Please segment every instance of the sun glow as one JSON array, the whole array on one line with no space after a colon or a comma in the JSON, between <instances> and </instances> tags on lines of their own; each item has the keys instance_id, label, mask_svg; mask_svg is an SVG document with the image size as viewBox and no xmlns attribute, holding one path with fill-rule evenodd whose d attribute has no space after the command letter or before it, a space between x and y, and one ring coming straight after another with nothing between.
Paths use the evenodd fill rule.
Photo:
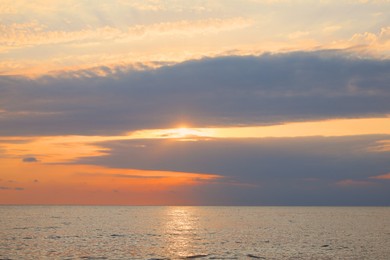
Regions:
<instances>
[{"instance_id":1,"label":"sun glow","mask_svg":"<svg viewBox=\"0 0 390 260\"><path fill-rule=\"evenodd\" d=\"M166 134L173 138L188 138L201 136L203 135L201 131L200 130L183 127L178 128L169 130L168 130Z\"/></svg>"},{"instance_id":2,"label":"sun glow","mask_svg":"<svg viewBox=\"0 0 390 260\"><path fill-rule=\"evenodd\" d=\"M190 128L182 126L182 127L167 129L152 129L137 131L131 134L130 134L132 139L143 138L155 138L160 139L158 138L169 139L176 139L186 141L197 140L195 139L210 137L214 135L214 131L212 129L204 128Z\"/></svg>"},{"instance_id":3,"label":"sun glow","mask_svg":"<svg viewBox=\"0 0 390 260\"><path fill-rule=\"evenodd\" d=\"M128 139L174 139L187 141L210 138L260 138L275 137L279 138L284 137L330 136L372 135L377 134L390 134L390 123L389 116L386 117L376 118L337 119L317 121L297 122L289 122L282 124L263 126L231 127L209 128L194 128L182 127L167 129L149 129L137 131L128 134Z\"/></svg>"}]
</instances>

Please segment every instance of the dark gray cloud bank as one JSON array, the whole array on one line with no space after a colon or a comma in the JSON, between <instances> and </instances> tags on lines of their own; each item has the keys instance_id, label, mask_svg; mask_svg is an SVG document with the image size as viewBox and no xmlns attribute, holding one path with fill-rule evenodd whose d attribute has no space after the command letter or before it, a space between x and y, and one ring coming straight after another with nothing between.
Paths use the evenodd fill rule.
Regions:
<instances>
[{"instance_id":1,"label":"dark gray cloud bank","mask_svg":"<svg viewBox=\"0 0 390 260\"><path fill-rule=\"evenodd\" d=\"M338 51L322 51L320 52L300 52L272 55L208 58L143 71L129 70L120 70L105 77L100 77L89 71L85 71L53 77L42 77L34 80L18 77L0 77L0 135L111 134L116 134L137 129L171 127L183 122L189 122L195 126L260 125L291 121L312 120L331 118L379 116L390 114L390 60L360 59ZM109 68L101 68L109 72Z\"/></svg>"},{"instance_id":2,"label":"dark gray cloud bank","mask_svg":"<svg viewBox=\"0 0 390 260\"><path fill-rule=\"evenodd\" d=\"M193 188L202 203L217 204L262 205L390 205L390 180L372 178L390 172L390 152L374 152L372 147L379 146L378 141L390 138L390 136L354 136L352 137L326 137L234 139L224 139L202 140L194 142L188 142L169 140L143 140L113 141L99 144L111 151L105 156L93 157L81 159L75 163L93 164L111 167L190 172L218 174L226 178Z\"/></svg>"}]
</instances>

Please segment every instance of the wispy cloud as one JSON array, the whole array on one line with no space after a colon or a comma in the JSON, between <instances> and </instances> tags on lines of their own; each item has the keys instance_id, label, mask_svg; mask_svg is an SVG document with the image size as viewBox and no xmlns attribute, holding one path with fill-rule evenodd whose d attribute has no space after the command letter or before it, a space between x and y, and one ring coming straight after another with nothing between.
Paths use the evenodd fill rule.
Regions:
<instances>
[{"instance_id":1,"label":"wispy cloud","mask_svg":"<svg viewBox=\"0 0 390 260\"><path fill-rule=\"evenodd\" d=\"M40 24L36 21L27 23L6 25L0 25L0 44L9 48L31 47L35 45L56 44L78 42L101 42L107 40L113 40L124 41L133 40L148 36L154 36L170 34L181 35L179 34L192 35L200 33L216 33L222 31L227 31L242 28L249 26L253 23L251 20L240 17L221 19L216 18L201 20L184 20L172 22L164 22L147 25L136 25L121 29L116 27L107 26L91 29L87 28L79 31L55 31L47 30L44 25Z\"/></svg>"},{"instance_id":2,"label":"wispy cloud","mask_svg":"<svg viewBox=\"0 0 390 260\"><path fill-rule=\"evenodd\" d=\"M372 187L377 185L377 183L364 180L357 180L348 179L344 180L341 180L336 183L336 185L343 187Z\"/></svg>"},{"instance_id":3,"label":"wispy cloud","mask_svg":"<svg viewBox=\"0 0 390 260\"><path fill-rule=\"evenodd\" d=\"M34 157L26 157L22 159L23 162L30 163L38 162L38 159Z\"/></svg>"},{"instance_id":4,"label":"wispy cloud","mask_svg":"<svg viewBox=\"0 0 390 260\"><path fill-rule=\"evenodd\" d=\"M369 177L373 179L386 180L390 180L390 173L386 173L388 174L384 174L376 176L371 177Z\"/></svg>"},{"instance_id":5,"label":"wispy cloud","mask_svg":"<svg viewBox=\"0 0 390 260\"><path fill-rule=\"evenodd\" d=\"M390 4L385 1L301 1L279 0L239 1L194 1L191 5L178 1L124 1L120 0L107 2L98 0L91 3L87 1L47 1L5 0L0 3L0 12L3 18L0 28L0 74L46 74L50 70L64 70L152 61L173 61L178 62L206 56L220 56L228 53L252 55L267 52L302 51L335 48L350 50L361 56L389 57L388 26L390 21L385 11ZM354 10L347 13L341 10Z\"/></svg>"},{"instance_id":6,"label":"wispy cloud","mask_svg":"<svg viewBox=\"0 0 390 260\"><path fill-rule=\"evenodd\" d=\"M390 150L390 140L382 140L378 141L369 148L370 151L377 152L389 152Z\"/></svg>"},{"instance_id":7,"label":"wispy cloud","mask_svg":"<svg viewBox=\"0 0 390 260\"><path fill-rule=\"evenodd\" d=\"M0 190L10 190L21 191L25 190L24 188L20 187L14 187L0 186Z\"/></svg>"},{"instance_id":8,"label":"wispy cloud","mask_svg":"<svg viewBox=\"0 0 390 260\"><path fill-rule=\"evenodd\" d=\"M143 11L160 11L166 8L163 1L158 0L136 1L132 1L120 0L117 2L124 6L129 6L132 8Z\"/></svg>"},{"instance_id":9,"label":"wispy cloud","mask_svg":"<svg viewBox=\"0 0 390 260\"><path fill-rule=\"evenodd\" d=\"M384 55L388 56L390 49L390 27L382 27L378 33L367 32L354 34L349 41L350 45L359 47L366 52L370 52L376 55Z\"/></svg>"}]
</instances>

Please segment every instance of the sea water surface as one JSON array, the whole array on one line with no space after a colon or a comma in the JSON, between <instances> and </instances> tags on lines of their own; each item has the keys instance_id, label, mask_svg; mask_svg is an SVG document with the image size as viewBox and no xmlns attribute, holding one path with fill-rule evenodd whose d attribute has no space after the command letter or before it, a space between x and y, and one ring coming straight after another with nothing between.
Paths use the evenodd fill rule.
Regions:
<instances>
[{"instance_id":1,"label":"sea water surface","mask_svg":"<svg viewBox=\"0 0 390 260\"><path fill-rule=\"evenodd\" d=\"M0 206L0 259L390 259L390 207L144 207L122 206Z\"/></svg>"}]
</instances>

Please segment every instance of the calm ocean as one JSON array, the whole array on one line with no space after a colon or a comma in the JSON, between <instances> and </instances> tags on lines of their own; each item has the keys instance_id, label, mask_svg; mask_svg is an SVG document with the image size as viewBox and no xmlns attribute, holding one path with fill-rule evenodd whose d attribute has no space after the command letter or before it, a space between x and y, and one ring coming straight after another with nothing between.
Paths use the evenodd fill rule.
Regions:
<instances>
[{"instance_id":1,"label":"calm ocean","mask_svg":"<svg viewBox=\"0 0 390 260\"><path fill-rule=\"evenodd\" d=\"M390 259L390 207L143 207L121 206L0 206L0 259Z\"/></svg>"}]
</instances>

